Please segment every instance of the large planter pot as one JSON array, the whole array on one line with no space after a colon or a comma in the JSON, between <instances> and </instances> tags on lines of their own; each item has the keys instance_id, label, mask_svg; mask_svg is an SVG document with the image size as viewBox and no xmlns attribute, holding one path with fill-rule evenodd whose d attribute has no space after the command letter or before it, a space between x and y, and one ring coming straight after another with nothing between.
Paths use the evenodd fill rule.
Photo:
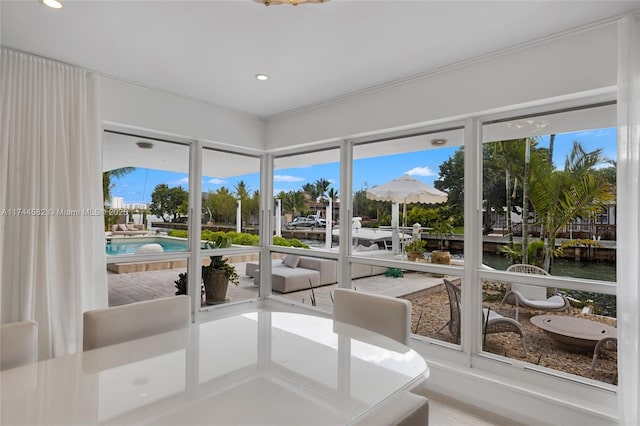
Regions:
<instances>
[{"instance_id":1,"label":"large planter pot","mask_svg":"<svg viewBox=\"0 0 640 426\"><path fill-rule=\"evenodd\" d=\"M208 305L223 303L227 301L226 295L229 281L226 276L225 271L221 270L222 271L215 271L211 272L203 279L205 288L205 296L206 294L205 303Z\"/></svg>"},{"instance_id":2,"label":"large planter pot","mask_svg":"<svg viewBox=\"0 0 640 426\"><path fill-rule=\"evenodd\" d=\"M446 265L450 265L451 263L451 255L449 251L434 250L431 255L431 262L433 263Z\"/></svg>"},{"instance_id":3,"label":"large planter pot","mask_svg":"<svg viewBox=\"0 0 640 426\"><path fill-rule=\"evenodd\" d=\"M424 259L424 257L423 252L419 251L408 251L407 253L407 257L409 261L416 261L419 259Z\"/></svg>"}]
</instances>

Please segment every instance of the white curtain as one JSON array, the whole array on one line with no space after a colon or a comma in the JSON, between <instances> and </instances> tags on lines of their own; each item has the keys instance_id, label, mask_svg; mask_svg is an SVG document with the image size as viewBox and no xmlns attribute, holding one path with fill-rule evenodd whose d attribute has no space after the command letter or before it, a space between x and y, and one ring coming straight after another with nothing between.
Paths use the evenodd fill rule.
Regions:
<instances>
[{"instance_id":1,"label":"white curtain","mask_svg":"<svg viewBox=\"0 0 640 426\"><path fill-rule=\"evenodd\" d=\"M2 47L0 109L1 128L0 135L0 246L1 322L5 323L29 319L36 321L39 326L38 356L43 359L81 350L82 311L107 306L107 295L102 208L102 148L98 104L98 77L81 69Z\"/></svg>"},{"instance_id":2,"label":"white curtain","mask_svg":"<svg viewBox=\"0 0 640 426\"><path fill-rule=\"evenodd\" d=\"M619 24L618 75L618 190L617 198L618 206L617 276L618 290L617 298L618 314L618 373L620 423L626 425L640 425L639 407L640 359L639 341L640 327L639 307L640 263L638 259L640 255L640 15L624 17Z\"/></svg>"}]
</instances>

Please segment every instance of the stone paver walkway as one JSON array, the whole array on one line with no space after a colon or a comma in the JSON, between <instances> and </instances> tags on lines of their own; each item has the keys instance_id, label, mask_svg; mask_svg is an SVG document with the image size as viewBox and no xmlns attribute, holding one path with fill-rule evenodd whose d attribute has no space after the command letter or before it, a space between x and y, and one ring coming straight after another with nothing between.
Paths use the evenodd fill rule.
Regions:
<instances>
[{"instance_id":1,"label":"stone paver walkway","mask_svg":"<svg viewBox=\"0 0 640 426\"><path fill-rule=\"evenodd\" d=\"M176 290L174 282L178 278L178 274L187 270L184 268L118 274L108 271L109 305L113 306L174 295ZM427 295L430 291L439 290L443 284L443 279L434 277L430 273L410 272L399 278L392 278L381 275L354 280L354 287L359 290L379 294L410 299ZM240 283L237 287L230 284L227 295L231 302L251 299L258 297L258 288L254 286L252 278L244 275L245 263L235 263L236 269L240 274ZM332 293L337 284L313 288L317 308L328 311L332 311ZM312 304L312 292L310 289L284 294L274 292L274 296L306 304Z\"/></svg>"}]
</instances>

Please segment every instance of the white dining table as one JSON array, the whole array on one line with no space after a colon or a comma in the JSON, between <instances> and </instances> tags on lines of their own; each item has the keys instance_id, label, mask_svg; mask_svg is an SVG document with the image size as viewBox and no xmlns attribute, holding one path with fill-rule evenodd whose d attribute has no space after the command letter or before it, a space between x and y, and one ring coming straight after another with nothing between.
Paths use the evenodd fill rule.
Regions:
<instances>
[{"instance_id":1,"label":"white dining table","mask_svg":"<svg viewBox=\"0 0 640 426\"><path fill-rule=\"evenodd\" d=\"M384 336L323 317L295 313L263 311L259 310L192 325L186 329L56 358L0 372L2 425L37 425L148 424L171 425L344 425L355 421L396 393L414 387L428 378L429 370L425 360L412 349Z\"/></svg>"}]
</instances>

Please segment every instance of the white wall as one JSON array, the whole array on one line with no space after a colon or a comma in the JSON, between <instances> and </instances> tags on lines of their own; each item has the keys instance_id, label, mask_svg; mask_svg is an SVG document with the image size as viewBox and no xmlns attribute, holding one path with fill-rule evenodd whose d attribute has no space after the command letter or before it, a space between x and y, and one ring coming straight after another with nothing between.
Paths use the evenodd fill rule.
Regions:
<instances>
[{"instance_id":1,"label":"white wall","mask_svg":"<svg viewBox=\"0 0 640 426\"><path fill-rule=\"evenodd\" d=\"M454 68L329 104L268 119L266 131L266 150L384 129L475 113L482 111L616 85L617 47L617 24L613 23Z\"/></svg>"},{"instance_id":2,"label":"white wall","mask_svg":"<svg viewBox=\"0 0 640 426\"><path fill-rule=\"evenodd\" d=\"M220 107L113 79L101 76L101 113L103 122L109 122L192 138L229 144L263 150L264 123L255 116L249 114Z\"/></svg>"}]
</instances>

